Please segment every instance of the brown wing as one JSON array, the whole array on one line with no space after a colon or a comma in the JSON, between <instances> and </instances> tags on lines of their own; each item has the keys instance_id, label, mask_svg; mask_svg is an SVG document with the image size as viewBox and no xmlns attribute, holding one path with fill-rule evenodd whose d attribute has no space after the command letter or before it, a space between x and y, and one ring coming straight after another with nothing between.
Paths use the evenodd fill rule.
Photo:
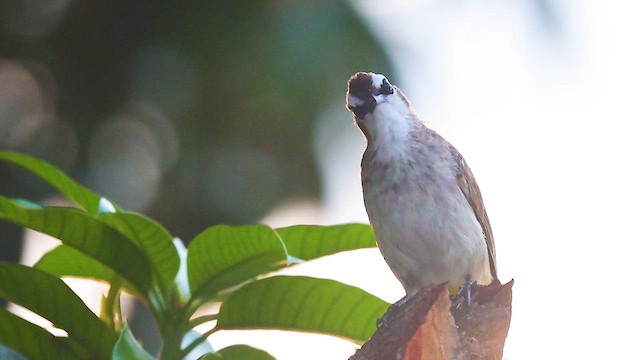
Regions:
<instances>
[{"instance_id":1,"label":"brown wing","mask_svg":"<svg viewBox=\"0 0 640 360\"><path fill-rule=\"evenodd\" d=\"M458 163L458 170L457 177L459 186L473 210L477 219L479 222L485 235L485 239L489 255L490 270L494 279L497 279L497 270L495 248L491 226L486 212L480 191L474 176L460 153L453 147L452 152Z\"/></svg>"}]
</instances>

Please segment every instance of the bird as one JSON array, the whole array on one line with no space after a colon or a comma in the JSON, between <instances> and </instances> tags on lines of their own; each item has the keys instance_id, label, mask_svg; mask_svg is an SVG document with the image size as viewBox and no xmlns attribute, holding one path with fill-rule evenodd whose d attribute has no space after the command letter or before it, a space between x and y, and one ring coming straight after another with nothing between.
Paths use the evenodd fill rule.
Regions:
<instances>
[{"instance_id":1,"label":"bird","mask_svg":"<svg viewBox=\"0 0 640 360\"><path fill-rule=\"evenodd\" d=\"M352 112L355 123L367 140L361 163L361 180L365 207L380 250L389 267L405 289L408 298L424 288L448 282L450 295L470 284L487 285L497 278L496 255L493 234L478 185L471 170L458 150L435 131L426 126L414 110L406 96L383 75L370 72L358 72L349 79L345 106Z\"/></svg>"}]
</instances>

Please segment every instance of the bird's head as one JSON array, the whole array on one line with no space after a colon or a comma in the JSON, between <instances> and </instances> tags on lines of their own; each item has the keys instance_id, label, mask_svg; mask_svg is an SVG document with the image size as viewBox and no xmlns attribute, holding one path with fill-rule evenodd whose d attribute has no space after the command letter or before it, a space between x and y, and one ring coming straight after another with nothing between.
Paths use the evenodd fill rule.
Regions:
<instances>
[{"instance_id":1,"label":"bird's head","mask_svg":"<svg viewBox=\"0 0 640 360\"><path fill-rule=\"evenodd\" d=\"M346 101L348 109L358 118L363 118L368 114L373 112L379 104L388 102L393 95L398 95L396 87L392 85L384 75L372 73L359 72L353 75L348 82L348 89Z\"/></svg>"},{"instance_id":2,"label":"bird's head","mask_svg":"<svg viewBox=\"0 0 640 360\"><path fill-rule=\"evenodd\" d=\"M369 139L381 131L392 132L405 130L407 124L412 122L416 118L408 101L404 95L396 86L392 85L384 75L368 72L358 72L349 79L346 100L346 106L354 115L357 124Z\"/></svg>"}]
</instances>

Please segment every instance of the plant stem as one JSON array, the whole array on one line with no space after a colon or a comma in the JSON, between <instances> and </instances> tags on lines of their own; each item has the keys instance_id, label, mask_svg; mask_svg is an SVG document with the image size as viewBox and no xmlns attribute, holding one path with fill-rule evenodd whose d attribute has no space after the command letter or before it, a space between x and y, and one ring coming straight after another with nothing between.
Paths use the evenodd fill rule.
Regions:
<instances>
[{"instance_id":1,"label":"plant stem","mask_svg":"<svg viewBox=\"0 0 640 360\"><path fill-rule=\"evenodd\" d=\"M199 345L205 341L206 341L209 336L219 330L215 327L200 335L202 336L195 340L181 351L181 355L183 359L186 356L194 349Z\"/></svg>"},{"instance_id":2,"label":"plant stem","mask_svg":"<svg viewBox=\"0 0 640 360\"><path fill-rule=\"evenodd\" d=\"M184 358L181 348L181 343L185 333L181 327L177 327L179 328L174 329L175 331L163 337L163 346L159 360L180 360Z\"/></svg>"},{"instance_id":3,"label":"plant stem","mask_svg":"<svg viewBox=\"0 0 640 360\"><path fill-rule=\"evenodd\" d=\"M122 318L120 306L120 297L121 283L119 278L115 277L112 281L107 296L104 300L104 305L102 309L103 313L101 317L108 322L108 323L116 332L120 332L122 329Z\"/></svg>"},{"instance_id":4,"label":"plant stem","mask_svg":"<svg viewBox=\"0 0 640 360\"><path fill-rule=\"evenodd\" d=\"M189 322L190 327L193 328L197 326L208 322L213 321L218 319L218 314L210 314L212 315L207 315L203 316L193 319Z\"/></svg>"}]
</instances>

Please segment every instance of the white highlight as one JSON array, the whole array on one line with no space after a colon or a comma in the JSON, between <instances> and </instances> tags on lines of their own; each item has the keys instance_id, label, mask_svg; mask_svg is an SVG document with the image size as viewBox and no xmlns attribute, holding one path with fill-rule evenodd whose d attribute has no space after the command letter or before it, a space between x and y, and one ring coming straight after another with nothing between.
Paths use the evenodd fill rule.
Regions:
<instances>
[{"instance_id":1,"label":"white highlight","mask_svg":"<svg viewBox=\"0 0 640 360\"><path fill-rule=\"evenodd\" d=\"M348 98L348 106L351 107L355 107L360 106L365 104L365 101L359 98L352 95L349 95Z\"/></svg>"},{"instance_id":2,"label":"white highlight","mask_svg":"<svg viewBox=\"0 0 640 360\"><path fill-rule=\"evenodd\" d=\"M372 86L379 89L382 85L383 81L387 79L386 78L384 75L374 73L373 75L372 73Z\"/></svg>"},{"instance_id":3,"label":"white highlight","mask_svg":"<svg viewBox=\"0 0 640 360\"><path fill-rule=\"evenodd\" d=\"M99 207L98 212L99 214L108 213L115 213L116 209L112 202L107 199L103 197L102 197L99 202Z\"/></svg>"},{"instance_id":4,"label":"white highlight","mask_svg":"<svg viewBox=\"0 0 640 360\"><path fill-rule=\"evenodd\" d=\"M173 237L173 243L179 256L180 262L178 273L176 275L176 281L177 287L183 296L187 298L191 296L187 270L187 249L181 239L177 237Z\"/></svg>"}]
</instances>

